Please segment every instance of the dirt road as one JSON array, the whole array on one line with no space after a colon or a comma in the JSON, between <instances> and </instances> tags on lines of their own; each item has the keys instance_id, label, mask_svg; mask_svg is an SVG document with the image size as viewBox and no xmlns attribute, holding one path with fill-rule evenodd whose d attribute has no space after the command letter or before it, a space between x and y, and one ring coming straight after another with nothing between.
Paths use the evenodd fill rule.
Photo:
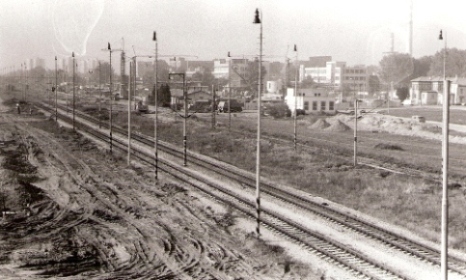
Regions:
<instances>
[{"instance_id":1,"label":"dirt road","mask_svg":"<svg viewBox=\"0 0 466 280\"><path fill-rule=\"evenodd\" d=\"M0 223L0 279L12 279L60 277L74 279L320 279L309 268L289 260L283 251L259 241L250 234L232 226L237 213L212 204L206 205L206 200L186 187L162 177L156 186L153 177L153 171L144 165L127 168L124 160L118 160L118 155L111 156L77 133L61 127L39 115L17 115L13 110L0 112L0 158L2 163L0 187L0 204L5 214Z\"/></svg>"}]
</instances>

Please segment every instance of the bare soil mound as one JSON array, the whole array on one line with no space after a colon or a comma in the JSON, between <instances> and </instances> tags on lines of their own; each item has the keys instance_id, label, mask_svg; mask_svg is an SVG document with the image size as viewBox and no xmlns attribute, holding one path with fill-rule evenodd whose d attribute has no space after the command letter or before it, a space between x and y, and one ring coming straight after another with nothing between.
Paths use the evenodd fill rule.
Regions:
<instances>
[{"instance_id":1,"label":"bare soil mound","mask_svg":"<svg viewBox=\"0 0 466 280\"><path fill-rule=\"evenodd\" d=\"M323 119L319 119L311 125L310 124L309 128L314 129L325 129L331 125L325 120Z\"/></svg>"},{"instance_id":2,"label":"bare soil mound","mask_svg":"<svg viewBox=\"0 0 466 280\"><path fill-rule=\"evenodd\" d=\"M337 120L333 122L329 127L325 128L325 130L333 132L345 132L351 130L351 128L339 120Z\"/></svg>"}]
</instances>

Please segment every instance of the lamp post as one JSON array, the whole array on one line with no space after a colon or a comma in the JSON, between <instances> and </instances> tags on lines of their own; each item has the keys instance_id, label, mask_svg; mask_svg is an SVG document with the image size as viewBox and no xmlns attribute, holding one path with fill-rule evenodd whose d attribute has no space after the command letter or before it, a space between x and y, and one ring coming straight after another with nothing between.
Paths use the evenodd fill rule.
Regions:
<instances>
[{"instance_id":1,"label":"lamp post","mask_svg":"<svg viewBox=\"0 0 466 280\"><path fill-rule=\"evenodd\" d=\"M110 102L109 109L110 107L109 114L109 133L110 149L110 153L112 153L113 144L112 141L112 125L113 127L112 112L113 95L112 90L113 90L112 79L112 59L111 61L112 55L112 51L110 43L108 42L109 59L110 65L110 90L109 88L110 96Z\"/></svg>"},{"instance_id":2,"label":"lamp post","mask_svg":"<svg viewBox=\"0 0 466 280\"><path fill-rule=\"evenodd\" d=\"M75 130L75 55L73 51L72 53L72 59L73 67L72 65L73 77L73 110L73 130Z\"/></svg>"},{"instance_id":3,"label":"lamp post","mask_svg":"<svg viewBox=\"0 0 466 280\"><path fill-rule=\"evenodd\" d=\"M441 235L441 280L448 280L448 179L449 149L449 142L448 144L449 136L449 82L446 77L446 68L447 42L443 38L442 30L440 29L439 40L444 40L444 46L443 69L444 73L443 90L443 107L442 152L443 159L442 172L442 219L441 226L442 230Z\"/></svg>"},{"instance_id":4,"label":"lamp post","mask_svg":"<svg viewBox=\"0 0 466 280\"><path fill-rule=\"evenodd\" d=\"M354 155L353 164L355 168L357 165L357 129L358 111L358 103L357 96L354 100L354 109L355 113L354 124Z\"/></svg>"},{"instance_id":5,"label":"lamp post","mask_svg":"<svg viewBox=\"0 0 466 280\"><path fill-rule=\"evenodd\" d=\"M187 166L187 120L188 116L187 107L187 95L185 77L185 73L169 73L169 79L172 79L173 76L177 75L182 77L183 81L182 83L183 87L183 94L184 106L183 127L183 147L184 151L183 154L184 158L183 162L183 166Z\"/></svg>"},{"instance_id":6,"label":"lamp post","mask_svg":"<svg viewBox=\"0 0 466 280\"><path fill-rule=\"evenodd\" d=\"M296 152L297 146L297 107L298 97L297 99L298 93L298 77L299 69L298 60L298 56L297 47L295 43L294 48L296 55L295 61L296 65L295 86L294 91L295 100L294 101L294 149Z\"/></svg>"},{"instance_id":7,"label":"lamp post","mask_svg":"<svg viewBox=\"0 0 466 280\"><path fill-rule=\"evenodd\" d=\"M158 95L157 78L158 64L157 66L158 54L158 47L156 33L154 30L153 35L153 40L155 43L155 51L154 74L155 78L154 87L154 100L155 110L154 131L154 160L155 168L154 173L155 181L157 184L158 178L158 130Z\"/></svg>"},{"instance_id":8,"label":"lamp post","mask_svg":"<svg viewBox=\"0 0 466 280\"><path fill-rule=\"evenodd\" d=\"M261 132L261 94L262 86L261 88L262 80L262 39L263 41L262 34L262 23L258 8L255 12L255 17L253 23L260 25L260 42L259 65L259 71L258 90L257 109L258 107L257 122L257 132L256 165L256 203L257 221L256 234L260 237L260 210L261 212L260 203L260 150L261 144L260 146Z\"/></svg>"},{"instance_id":9,"label":"lamp post","mask_svg":"<svg viewBox=\"0 0 466 280\"><path fill-rule=\"evenodd\" d=\"M57 123L58 119L58 109L57 111L58 103L58 84L57 67L57 56L55 56L55 120Z\"/></svg>"}]
</instances>

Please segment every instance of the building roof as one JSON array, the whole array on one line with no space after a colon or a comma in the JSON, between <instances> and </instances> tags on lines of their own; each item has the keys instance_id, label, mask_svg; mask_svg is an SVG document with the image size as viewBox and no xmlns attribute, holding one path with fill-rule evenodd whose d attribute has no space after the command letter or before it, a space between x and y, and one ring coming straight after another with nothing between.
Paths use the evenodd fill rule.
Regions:
<instances>
[{"instance_id":1,"label":"building roof","mask_svg":"<svg viewBox=\"0 0 466 280\"><path fill-rule=\"evenodd\" d=\"M422 76L411 80L411 82L441 82L445 79L443 77L437 76ZM447 80L449 80L456 84L463 85L465 85L466 87L466 77L447 77Z\"/></svg>"}]
</instances>

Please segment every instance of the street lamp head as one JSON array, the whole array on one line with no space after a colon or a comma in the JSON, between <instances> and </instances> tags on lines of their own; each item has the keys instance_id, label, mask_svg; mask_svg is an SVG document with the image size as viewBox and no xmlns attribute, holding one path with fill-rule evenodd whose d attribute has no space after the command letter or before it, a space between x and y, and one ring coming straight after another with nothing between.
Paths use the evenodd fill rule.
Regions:
<instances>
[{"instance_id":1,"label":"street lamp head","mask_svg":"<svg viewBox=\"0 0 466 280\"><path fill-rule=\"evenodd\" d=\"M153 35L153 41L157 41L156 37L156 33L154 30Z\"/></svg>"},{"instance_id":2,"label":"street lamp head","mask_svg":"<svg viewBox=\"0 0 466 280\"><path fill-rule=\"evenodd\" d=\"M57 61L57 56L55 56L55 61Z\"/></svg>"},{"instance_id":3,"label":"street lamp head","mask_svg":"<svg viewBox=\"0 0 466 280\"><path fill-rule=\"evenodd\" d=\"M108 43L108 50L111 50L111 46L109 42Z\"/></svg>"},{"instance_id":4,"label":"street lamp head","mask_svg":"<svg viewBox=\"0 0 466 280\"><path fill-rule=\"evenodd\" d=\"M256 24L260 24L261 22L259 14L259 10L257 9L256 8L254 22L252 23Z\"/></svg>"},{"instance_id":5,"label":"street lamp head","mask_svg":"<svg viewBox=\"0 0 466 280\"><path fill-rule=\"evenodd\" d=\"M440 30L439 39L439 40L443 40L443 37L442 30Z\"/></svg>"},{"instance_id":6,"label":"street lamp head","mask_svg":"<svg viewBox=\"0 0 466 280\"><path fill-rule=\"evenodd\" d=\"M74 59L75 55L74 52L72 52L72 56Z\"/></svg>"},{"instance_id":7,"label":"street lamp head","mask_svg":"<svg viewBox=\"0 0 466 280\"><path fill-rule=\"evenodd\" d=\"M294 52L297 52L297 46L298 45L294 44Z\"/></svg>"},{"instance_id":8,"label":"street lamp head","mask_svg":"<svg viewBox=\"0 0 466 280\"><path fill-rule=\"evenodd\" d=\"M231 57L230 52L229 50L227 56L230 57Z\"/></svg>"}]
</instances>

